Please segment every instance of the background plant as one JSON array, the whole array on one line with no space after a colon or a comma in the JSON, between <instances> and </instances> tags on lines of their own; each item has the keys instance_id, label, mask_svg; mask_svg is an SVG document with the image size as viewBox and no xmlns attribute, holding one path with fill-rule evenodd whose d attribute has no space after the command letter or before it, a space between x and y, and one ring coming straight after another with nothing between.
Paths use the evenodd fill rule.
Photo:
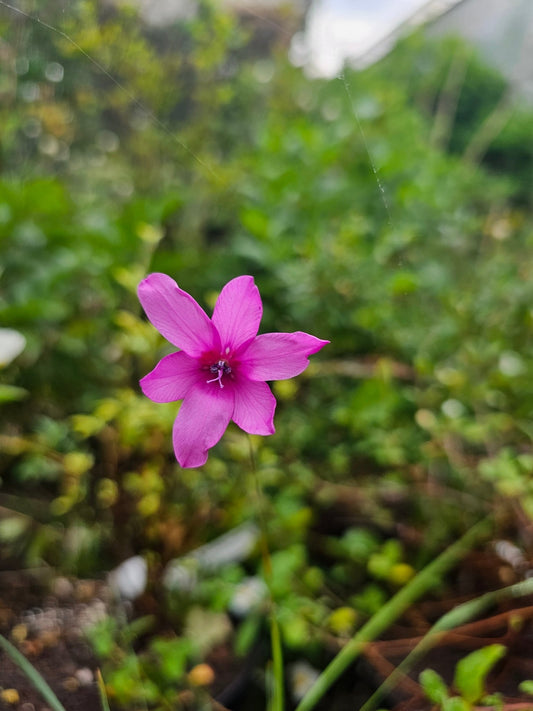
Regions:
<instances>
[{"instance_id":1,"label":"background plant","mask_svg":"<svg viewBox=\"0 0 533 711\"><path fill-rule=\"evenodd\" d=\"M506 522L509 513L531 517L532 358L531 201L530 111L519 107L483 153L469 151L484 122L508 91L502 78L457 42L436 45L414 37L364 73L345 70L337 81L311 80L289 64L279 46L257 54L252 33L211 3L201 3L197 17L160 29L144 27L133 9L80 1L49 6L41 19L59 32L1 7L0 119L2 123L0 189L0 320L27 336L27 350L1 373L18 399L2 403L1 465L3 497L0 544L6 560L51 564L69 574L100 575L128 556L141 552L148 560L154 589L165 563L246 520L254 513L241 493L251 487L248 444L236 429L229 431L202 471L180 471L172 458L170 433L176 406L154 406L140 395L136 381L164 354L164 344L142 318L135 294L136 283L150 270L168 272L210 309L219 287L237 274L254 273L265 303L264 330L315 332L333 343L303 379L277 384L276 436L256 442L258 473L265 485L280 624L289 656L305 655L319 667L327 640L345 638L444 546L489 509ZM256 555L228 573L221 602L208 579L181 605L168 601L173 632L163 643L154 630L140 663L151 680L151 657L181 644L189 611L197 606L222 613L241 579L260 572L260 557ZM443 116L439 99L459 68L463 77L456 114ZM399 538L399 522L419 533L417 544ZM109 651L112 687L120 688L120 667ZM201 657L183 652L183 671ZM155 698L169 682L153 677ZM249 639L262 633L255 617ZM338 501L351 503L345 516Z\"/></svg>"}]
</instances>

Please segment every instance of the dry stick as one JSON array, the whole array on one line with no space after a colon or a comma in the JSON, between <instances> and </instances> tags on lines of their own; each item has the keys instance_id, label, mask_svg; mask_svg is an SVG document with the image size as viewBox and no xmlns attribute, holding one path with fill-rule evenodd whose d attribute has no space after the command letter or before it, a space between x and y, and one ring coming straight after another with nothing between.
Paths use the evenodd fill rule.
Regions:
<instances>
[{"instance_id":1,"label":"dry stick","mask_svg":"<svg viewBox=\"0 0 533 711\"><path fill-rule=\"evenodd\" d=\"M467 146L464 152L463 157L465 161L476 165L480 163L484 156L490 145L502 131L510 119L514 110L511 91L509 90L502 95L501 99L476 132Z\"/></svg>"},{"instance_id":2,"label":"dry stick","mask_svg":"<svg viewBox=\"0 0 533 711\"><path fill-rule=\"evenodd\" d=\"M396 666L383 656L377 647L369 643L362 653L365 658L378 672L384 678L388 678L396 671ZM421 691L419 684L408 676L403 676L398 680L397 685L404 691L412 696L419 696Z\"/></svg>"},{"instance_id":3,"label":"dry stick","mask_svg":"<svg viewBox=\"0 0 533 711\"><path fill-rule=\"evenodd\" d=\"M478 645L484 641L488 644L495 642L495 637L480 638L479 634L494 631L509 623L509 618L518 615L522 621L533 617L533 606L527 606L500 613L489 618L461 625L453 631L448 631L443 637L436 641L435 646L453 644L453 645L467 643L467 639ZM408 654L424 639L425 634L408 638L372 642L371 647L378 650L385 649L389 655L403 655ZM460 609L461 603L453 609ZM479 635L474 638L474 634Z\"/></svg>"},{"instance_id":4,"label":"dry stick","mask_svg":"<svg viewBox=\"0 0 533 711\"><path fill-rule=\"evenodd\" d=\"M505 599L525 596L533 593L533 578L510 586L499 590L487 593L475 599L464 603L451 610L440 618L401 663L395 669L383 683L361 708L360 711L371 711L377 704L382 696L393 688L408 672L416 661L424 654L439 643L446 636L447 631L465 624L469 620L485 611L489 607ZM517 615L521 614L516 610Z\"/></svg>"},{"instance_id":5,"label":"dry stick","mask_svg":"<svg viewBox=\"0 0 533 711\"><path fill-rule=\"evenodd\" d=\"M295 711L311 711L332 685L347 668L362 652L365 646L374 640L388 628L411 605L429 590L442 582L444 575L481 540L488 535L492 527L492 518L488 517L475 525L460 539L449 547L421 571L380 609L355 635L337 655L319 677L297 707Z\"/></svg>"},{"instance_id":6,"label":"dry stick","mask_svg":"<svg viewBox=\"0 0 533 711\"><path fill-rule=\"evenodd\" d=\"M432 130L430 138L430 144L445 150L448 146L455 118L461 90L464 84L469 58L461 52L456 52L451 62L445 82L440 92Z\"/></svg>"}]
</instances>

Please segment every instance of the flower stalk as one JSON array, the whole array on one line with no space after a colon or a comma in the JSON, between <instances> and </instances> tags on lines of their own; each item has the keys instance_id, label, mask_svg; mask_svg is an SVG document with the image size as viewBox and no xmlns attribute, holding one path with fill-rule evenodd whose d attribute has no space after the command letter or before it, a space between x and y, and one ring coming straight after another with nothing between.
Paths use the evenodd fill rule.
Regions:
<instances>
[{"instance_id":1,"label":"flower stalk","mask_svg":"<svg viewBox=\"0 0 533 711\"><path fill-rule=\"evenodd\" d=\"M265 511L265 500L257 469L252 438L248 436L252 474L254 479L256 495L258 506L258 516L260 528L260 542L264 573L270 600L269 619L272 657L272 672L273 682L272 695L269 705L269 711L284 711L284 677L283 654L279 625L276 614L276 610L272 592L272 566L270 553L268 545L268 538Z\"/></svg>"}]
</instances>

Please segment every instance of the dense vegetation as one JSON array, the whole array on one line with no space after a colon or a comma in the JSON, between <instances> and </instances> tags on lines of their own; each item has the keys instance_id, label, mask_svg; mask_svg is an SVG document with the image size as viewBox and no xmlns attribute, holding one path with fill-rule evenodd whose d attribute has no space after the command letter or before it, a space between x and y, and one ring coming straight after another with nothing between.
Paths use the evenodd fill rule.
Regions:
<instances>
[{"instance_id":1,"label":"dense vegetation","mask_svg":"<svg viewBox=\"0 0 533 711\"><path fill-rule=\"evenodd\" d=\"M173 458L170 432L178 405L155 405L141 395L138 382L168 347L142 315L134 290L148 271L165 271L209 310L223 284L238 274L254 274L265 304L263 331L307 331L332 342L303 377L273 386L278 400L275 436L254 440L258 474L265 491L275 588L284 643L290 656L322 664L330 635L343 638L460 533L491 510L496 512L500 531L522 543L516 521L527 527L533 514L533 340L533 268L531 112L512 108L500 131L487 137L485 119L502 108L506 82L458 41L430 44L416 36L364 73L347 70L335 81L311 80L289 63L281 46L255 52L250 30L205 2L196 16L161 29L144 26L133 10L80 1L48 6L39 23L0 7L0 151L0 324L25 334L27 349L2 372L0 551L9 565L48 564L68 575L102 576L129 555L142 554L148 562L153 590L161 590L160 574L167 562L252 518L257 507L247 439L237 428L229 430L202 470L181 471ZM118 708L133 709L143 694L159 708L183 682L185 668L208 651L209 641L196 649L191 638L152 635L143 645L144 683L131 684L131 657L110 654L120 635L114 620L96 637ZM191 629L194 610L221 617L240 582L260 569L259 555L203 579L187 597L165 602L165 614L176 630ZM237 639L241 653L260 630L252 616ZM155 670L153 656L175 660ZM463 77L459 87L449 79L452 71Z\"/></svg>"}]
</instances>

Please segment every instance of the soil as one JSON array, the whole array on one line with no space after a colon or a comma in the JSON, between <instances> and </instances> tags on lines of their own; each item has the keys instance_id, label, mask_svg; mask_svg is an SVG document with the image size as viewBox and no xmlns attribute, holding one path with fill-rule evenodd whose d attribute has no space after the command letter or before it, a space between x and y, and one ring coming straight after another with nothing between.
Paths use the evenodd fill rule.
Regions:
<instances>
[{"instance_id":1,"label":"soil","mask_svg":"<svg viewBox=\"0 0 533 711\"><path fill-rule=\"evenodd\" d=\"M67 711L99 711L101 707L96 679L98 663L84 637L84 628L105 616L110 604L110 591L100 582L60 578L43 580L40 574L0 572L0 633L22 652L48 683ZM501 711L533 711L533 700L518 689L520 682L533 678L533 596L505 601L489 610L483 618L472 621L446 634L439 642L379 706L397 711L430 711L434 707L425 698L418 683L418 675L422 668L433 668L443 677L453 693L453 674L457 661L470 652L492 643L504 644L508 650L489 677L486 690L503 694ZM437 618L457 604L488 590L500 588L522 578L525 571L518 571L491 550L485 550L471 555L456 572L447 591L440 599L429 599L410 609L396 625L387 631L387 638L368 645L361 660L346 672L317 707L317 711L347 711L359 707L416 644ZM215 673L215 680L211 686L212 708L216 710L247 711L264 707L264 701L257 692L258 686L253 682L255 669L265 664L268 648L260 648L244 665L234 659L230 647L220 647L208 660ZM6 653L0 651L0 711L51 711L50 707ZM333 645L325 655L325 664L335 651ZM184 697L184 708L195 709L189 704Z\"/></svg>"},{"instance_id":2,"label":"soil","mask_svg":"<svg viewBox=\"0 0 533 711\"><path fill-rule=\"evenodd\" d=\"M89 581L77 581L73 583L64 578L58 578L44 586L42 570L33 574L4 572L0 573L1 588L0 597L0 632L26 657L45 680L68 711L97 711L101 707L96 679L97 662L84 637L84 628L106 614L105 589L102 584ZM27 677L5 652L0 651L0 711L50 711L49 707Z\"/></svg>"}]
</instances>

